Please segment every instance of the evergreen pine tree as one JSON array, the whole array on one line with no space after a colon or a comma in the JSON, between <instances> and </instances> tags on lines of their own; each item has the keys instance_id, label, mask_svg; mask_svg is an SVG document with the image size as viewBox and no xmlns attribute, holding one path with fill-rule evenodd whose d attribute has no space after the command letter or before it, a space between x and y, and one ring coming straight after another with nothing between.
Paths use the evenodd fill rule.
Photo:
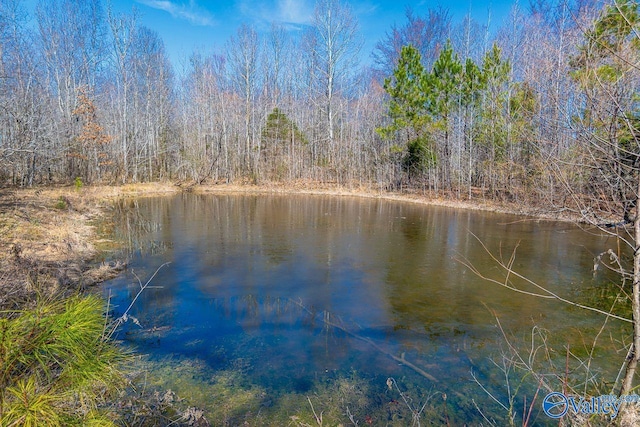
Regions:
<instances>
[{"instance_id":1,"label":"evergreen pine tree","mask_svg":"<svg viewBox=\"0 0 640 427\"><path fill-rule=\"evenodd\" d=\"M432 92L428 95L433 99L433 112L438 120L439 128L443 129L442 148L441 178L444 185L448 187L451 183L450 174L451 147L450 138L451 131L450 126L450 118L453 111L457 106L458 97L462 80L462 65L459 60L458 56L453 50L450 41L448 41L434 64L430 77L431 84L430 88Z\"/></svg>"},{"instance_id":2,"label":"evergreen pine tree","mask_svg":"<svg viewBox=\"0 0 640 427\"><path fill-rule=\"evenodd\" d=\"M392 139L399 135L405 140L407 150L402 161L403 169L411 174L422 172L435 163L436 159L427 130L427 126L431 123L430 104L426 88L429 84L429 77L421 63L421 55L415 47L409 45L403 47L393 77L385 80L384 87L390 97L389 106L389 115L392 121L389 126L378 128L377 131L383 138Z\"/></svg>"}]
</instances>

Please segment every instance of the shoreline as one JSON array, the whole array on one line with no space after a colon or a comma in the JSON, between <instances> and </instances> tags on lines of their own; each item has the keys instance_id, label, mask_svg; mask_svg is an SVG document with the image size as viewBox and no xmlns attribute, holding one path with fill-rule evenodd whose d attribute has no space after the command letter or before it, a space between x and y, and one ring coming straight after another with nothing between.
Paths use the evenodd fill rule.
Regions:
<instances>
[{"instance_id":1,"label":"shoreline","mask_svg":"<svg viewBox=\"0 0 640 427\"><path fill-rule=\"evenodd\" d=\"M294 195L316 195L346 197L354 197L411 203L429 206L436 206L476 211L506 214L526 217L530 220L537 220L567 222L581 222L578 215L572 215L567 211L555 213L547 209L526 206L511 202L486 201L449 198L441 196L435 197L423 192L394 192L376 189L369 186L347 187L332 185L317 184L293 186L278 183L262 185L219 184L207 184L195 187L191 190L196 194L271 194Z\"/></svg>"},{"instance_id":2,"label":"shoreline","mask_svg":"<svg viewBox=\"0 0 640 427\"><path fill-rule=\"evenodd\" d=\"M5 188L0 191L0 272L0 308L18 307L28 301L30 295L37 291L52 293L88 288L116 276L127 266L121 261L95 266L95 261L105 251L98 248L109 241L97 227L109 214L113 202L121 198L159 197L188 192L196 194L241 194L314 195L374 199L522 216L523 220L542 221L580 222L566 211L562 215L521 204L502 202L458 199L432 195L422 192L390 192L363 185L343 186L310 182L272 183L259 185L206 183L198 186L181 187L172 183L155 182L112 186L57 186L26 188Z\"/></svg>"}]
</instances>

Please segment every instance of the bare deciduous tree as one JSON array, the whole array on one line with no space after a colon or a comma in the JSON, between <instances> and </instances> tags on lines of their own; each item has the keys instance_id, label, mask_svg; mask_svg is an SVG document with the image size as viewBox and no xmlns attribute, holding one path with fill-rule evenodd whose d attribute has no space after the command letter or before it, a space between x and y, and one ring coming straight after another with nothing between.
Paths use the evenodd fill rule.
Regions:
<instances>
[{"instance_id":1,"label":"bare deciduous tree","mask_svg":"<svg viewBox=\"0 0 640 427\"><path fill-rule=\"evenodd\" d=\"M325 138L329 146L329 157L334 148L335 138L335 102L336 94L346 83L356 64L355 62L362 44L358 34L358 24L349 6L340 2L340 0L319 0L314 11L312 23L314 27L315 35L311 49L313 49L315 73L323 102L322 108L324 116ZM327 159L331 163L331 156Z\"/></svg>"},{"instance_id":2,"label":"bare deciduous tree","mask_svg":"<svg viewBox=\"0 0 640 427\"><path fill-rule=\"evenodd\" d=\"M254 29L246 25L242 25L238 30L236 35L230 39L227 51L231 78L238 93L244 101L243 109L244 123L244 149L242 155L244 168L251 174L257 174L256 169L257 165L256 160L259 156L259 147L256 142L255 119L255 103L257 88L258 55L259 45L258 35Z\"/></svg>"}]
</instances>

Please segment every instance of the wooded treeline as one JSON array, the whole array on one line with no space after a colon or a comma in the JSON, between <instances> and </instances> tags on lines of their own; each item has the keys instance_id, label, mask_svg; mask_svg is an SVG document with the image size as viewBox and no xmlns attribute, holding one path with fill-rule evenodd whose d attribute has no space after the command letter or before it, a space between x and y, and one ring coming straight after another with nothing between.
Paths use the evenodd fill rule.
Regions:
<instances>
[{"instance_id":1,"label":"wooded treeline","mask_svg":"<svg viewBox=\"0 0 640 427\"><path fill-rule=\"evenodd\" d=\"M406 21L389 29L372 53L362 52L362 39L354 12L340 0L318 0L311 22L300 32L290 32L275 22L269 32L242 25L221 51L210 53L193 52L184 73L177 75L156 32L139 24L137 13L115 14L97 0L40 0L32 17L22 0L1 0L0 14L0 182L21 186L72 181L115 183L160 180L271 181L310 180L343 184L365 183L391 189L407 186L446 192L459 197L476 196L554 203L568 198L567 188L611 198L622 198L615 183L603 187L598 172L603 170L586 146L597 136L613 136L619 155L637 153L638 91L638 4L627 0L606 4L586 1L537 0L526 6L514 6L501 28L495 33L469 17L455 23L446 9L407 10ZM622 7L629 13L606 18L608 11ZM371 58L372 66L357 64L358 57Z\"/></svg>"}]
</instances>

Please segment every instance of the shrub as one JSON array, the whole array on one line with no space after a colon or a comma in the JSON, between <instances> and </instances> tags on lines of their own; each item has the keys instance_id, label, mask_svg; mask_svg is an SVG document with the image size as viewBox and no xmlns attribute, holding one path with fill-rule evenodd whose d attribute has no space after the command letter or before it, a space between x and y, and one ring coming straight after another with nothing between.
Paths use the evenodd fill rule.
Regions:
<instances>
[{"instance_id":1,"label":"shrub","mask_svg":"<svg viewBox=\"0 0 640 427\"><path fill-rule=\"evenodd\" d=\"M54 208L59 210L63 210L68 208L68 206L67 202L65 198L61 196L55 203L54 206Z\"/></svg>"},{"instance_id":2,"label":"shrub","mask_svg":"<svg viewBox=\"0 0 640 427\"><path fill-rule=\"evenodd\" d=\"M74 181L74 184L77 191L79 191L83 186L84 185L82 180L80 177L76 177Z\"/></svg>"},{"instance_id":3,"label":"shrub","mask_svg":"<svg viewBox=\"0 0 640 427\"><path fill-rule=\"evenodd\" d=\"M105 337L105 320L102 300L96 296L74 296L63 300L39 300L34 308L15 312L5 312L0 320L0 426L42 426L47 427L81 425L109 426L114 424L99 409L110 395L125 383L124 376L119 367L127 357L126 353Z\"/></svg>"}]
</instances>

